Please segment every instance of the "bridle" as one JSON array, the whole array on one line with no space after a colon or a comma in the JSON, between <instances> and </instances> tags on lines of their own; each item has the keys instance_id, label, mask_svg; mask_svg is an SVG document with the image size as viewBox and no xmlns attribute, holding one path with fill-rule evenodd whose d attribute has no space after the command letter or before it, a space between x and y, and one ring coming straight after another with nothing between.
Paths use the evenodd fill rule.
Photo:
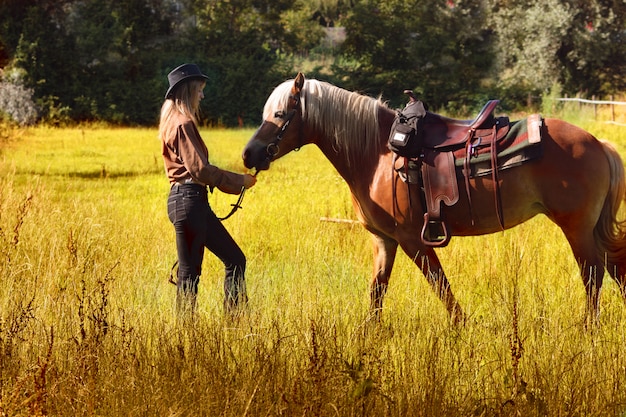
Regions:
<instances>
[{"instance_id":1,"label":"bridle","mask_svg":"<svg viewBox=\"0 0 626 417\"><path fill-rule=\"evenodd\" d=\"M289 98L294 101L294 108L285 113L285 111L277 111L274 116L285 120L272 142L267 145L266 152L270 160L274 158L280 151L279 144L282 140L285 133L295 114L300 111L300 95L295 95L291 94ZM225 220L232 216L238 209L242 208L241 203L242 203L246 188L242 187L239 197L236 203L231 205L232 207L231 211L225 216L217 219L221 220ZM301 132L299 133L300 145L294 150L298 151L302 145L302 137ZM254 178L259 173L258 169L255 169Z\"/></svg>"},{"instance_id":2,"label":"bridle","mask_svg":"<svg viewBox=\"0 0 626 417\"><path fill-rule=\"evenodd\" d=\"M279 153L279 144L282 140L285 133L295 114L300 111L300 95L295 95L291 94L289 98L294 101L294 108L288 111L285 116L285 111L278 111L275 113L275 117L280 118L284 118L284 122L273 141L267 145L266 152L270 160L274 158ZM217 219L221 220L225 220L232 216L238 209L242 208L241 204L244 197L246 189L244 185L241 190L239 197L236 203L231 205L232 207L231 211L225 216ZM259 170L255 168L254 178L258 175ZM300 149L303 143L299 143L301 144L295 149L296 151ZM300 141L302 141L302 136L299 134Z\"/></svg>"},{"instance_id":3,"label":"bridle","mask_svg":"<svg viewBox=\"0 0 626 417\"><path fill-rule=\"evenodd\" d=\"M295 95L291 94L289 98L295 102L294 108L286 112L282 110L276 112L274 116L278 118L284 119L284 122L277 133L273 141L268 144L266 148L266 152L269 160L272 160L280 151L279 145L282 140L285 133L292 120L296 113L301 111L300 106L300 95ZM302 146L302 135L299 131L299 135L300 145L293 150L298 151Z\"/></svg>"}]
</instances>

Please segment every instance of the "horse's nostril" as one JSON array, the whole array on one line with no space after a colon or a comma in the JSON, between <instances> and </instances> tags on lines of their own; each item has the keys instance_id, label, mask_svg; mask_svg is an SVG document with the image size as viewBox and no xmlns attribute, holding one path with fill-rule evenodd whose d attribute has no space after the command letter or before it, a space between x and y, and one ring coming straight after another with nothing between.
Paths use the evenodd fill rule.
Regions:
<instances>
[{"instance_id":1,"label":"horse's nostril","mask_svg":"<svg viewBox=\"0 0 626 417\"><path fill-rule=\"evenodd\" d=\"M245 148L242 154L242 158L244 163L244 166L247 168L251 168L255 165L254 164L251 160L251 153L249 148Z\"/></svg>"}]
</instances>

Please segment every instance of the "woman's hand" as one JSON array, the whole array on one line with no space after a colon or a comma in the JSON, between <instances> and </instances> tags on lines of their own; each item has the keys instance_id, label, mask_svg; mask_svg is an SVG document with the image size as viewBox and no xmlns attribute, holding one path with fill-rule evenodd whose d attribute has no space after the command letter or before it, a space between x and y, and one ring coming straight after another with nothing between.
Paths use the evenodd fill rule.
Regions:
<instances>
[{"instance_id":1,"label":"woman's hand","mask_svg":"<svg viewBox=\"0 0 626 417\"><path fill-rule=\"evenodd\" d=\"M253 176L249 174L243 174L244 176L244 186L246 189L250 188L255 185L257 180L256 177Z\"/></svg>"}]
</instances>

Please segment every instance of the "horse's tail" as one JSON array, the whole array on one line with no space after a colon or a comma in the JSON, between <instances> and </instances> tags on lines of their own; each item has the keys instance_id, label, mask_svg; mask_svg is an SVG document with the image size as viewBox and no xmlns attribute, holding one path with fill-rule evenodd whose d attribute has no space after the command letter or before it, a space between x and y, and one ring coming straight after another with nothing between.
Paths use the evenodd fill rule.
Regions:
<instances>
[{"instance_id":1,"label":"horse's tail","mask_svg":"<svg viewBox=\"0 0 626 417\"><path fill-rule=\"evenodd\" d=\"M619 283L626 274L626 220L619 220L618 215L621 203L626 200L626 181L625 172L621 157L613 145L609 142L605 140L601 140L603 148L608 160L610 169L610 185L600 217L594 229L594 237L596 244L600 251L609 272Z\"/></svg>"}]
</instances>

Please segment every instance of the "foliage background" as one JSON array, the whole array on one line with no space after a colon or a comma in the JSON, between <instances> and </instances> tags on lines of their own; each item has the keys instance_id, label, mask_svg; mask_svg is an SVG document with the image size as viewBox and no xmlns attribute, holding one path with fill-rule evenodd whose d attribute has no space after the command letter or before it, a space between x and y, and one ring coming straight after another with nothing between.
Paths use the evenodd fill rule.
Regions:
<instances>
[{"instance_id":1,"label":"foliage background","mask_svg":"<svg viewBox=\"0 0 626 417\"><path fill-rule=\"evenodd\" d=\"M397 108L406 101L401 92L408 88L416 90L433 109L464 114L481 106L487 98L501 98L507 111L538 104L540 97L556 86L561 93L606 96L623 92L626 82L626 3L618 0L389 0L384 2L365 0L0 0L0 66L4 84L0 84L1 114L25 125L35 120L55 124L100 121L121 125L154 126L167 84L166 73L183 62L196 62L212 79L207 86L203 110L205 124L213 126L252 126L258 124L264 100L275 85L302 70L309 77L319 78L348 89L381 96ZM38 117L25 116L16 109L29 100Z\"/></svg>"}]
</instances>

